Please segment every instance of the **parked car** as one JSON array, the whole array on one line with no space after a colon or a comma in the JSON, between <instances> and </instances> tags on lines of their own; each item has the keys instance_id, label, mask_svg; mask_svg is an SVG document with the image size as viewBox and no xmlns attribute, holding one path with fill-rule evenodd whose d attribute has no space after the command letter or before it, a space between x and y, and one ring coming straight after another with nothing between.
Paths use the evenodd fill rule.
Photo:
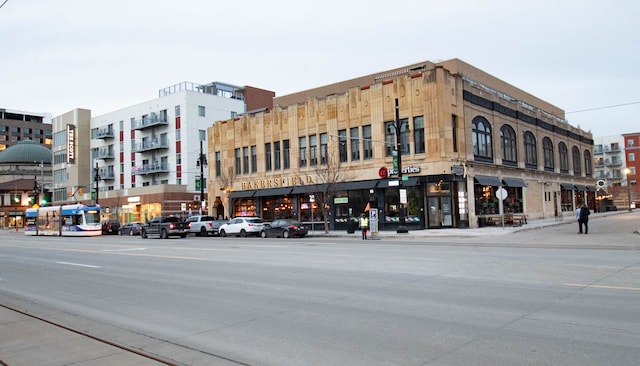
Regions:
<instances>
[{"instance_id":1,"label":"parked car","mask_svg":"<svg viewBox=\"0 0 640 366\"><path fill-rule=\"evenodd\" d=\"M216 220L213 216L203 215L195 215L188 218L187 221L190 225L189 233L194 233L200 236L217 235L219 228L222 224L227 222L223 220Z\"/></svg>"},{"instance_id":2,"label":"parked car","mask_svg":"<svg viewBox=\"0 0 640 366\"><path fill-rule=\"evenodd\" d=\"M223 237L230 235L245 237L249 235L254 235L258 236L264 224L263 220L258 217L237 217L230 220L226 223L220 226L219 231L219 235Z\"/></svg>"},{"instance_id":3,"label":"parked car","mask_svg":"<svg viewBox=\"0 0 640 366\"><path fill-rule=\"evenodd\" d=\"M118 234L122 236L123 235L127 235L131 236L136 235L140 235L143 223L139 222L129 222L129 223L122 225L119 229Z\"/></svg>"},{"instance_id":4,"label":"parked car","mask_svg":"<svg viewBox=\"0 0 640 366\"><path fill-rule=\"evenodd\" d=\"M119 222L116 220L108 220L102 222L102 234L105 235L114 235L118 234L120 226L121 226Z\"/></svg>"},{"instance_id":5,"label":"parked car","mask_svg":"<svg viewBox=\"0 0 640 366\"><path fill-rule=\"evenodd\" d=\"M304 237L308 232L308 230L300 221L288 219L279 219L264 225L260 233L263 238L272 237L278 237L287 238L295 236Z\"/></svg>"}]
</instances>

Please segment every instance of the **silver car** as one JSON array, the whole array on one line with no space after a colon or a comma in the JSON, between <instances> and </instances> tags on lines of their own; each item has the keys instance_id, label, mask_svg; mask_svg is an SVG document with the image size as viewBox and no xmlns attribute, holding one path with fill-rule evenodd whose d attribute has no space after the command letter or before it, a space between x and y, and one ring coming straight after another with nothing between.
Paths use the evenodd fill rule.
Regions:
<instances>
[{"instance_id":1,"label":"silver car","mask_svg":"<svg viewBox=\"0 0 640 366\"><path fill-rule=\"evenodd\" d=\"M228 223L222 224L219 229L219 234L221 237L225 237L228 235L232 235L244 237L251 235L259 236L264 224L263 220L258 217L237 217L228 221Z\"/></svg>"}]
</instances>

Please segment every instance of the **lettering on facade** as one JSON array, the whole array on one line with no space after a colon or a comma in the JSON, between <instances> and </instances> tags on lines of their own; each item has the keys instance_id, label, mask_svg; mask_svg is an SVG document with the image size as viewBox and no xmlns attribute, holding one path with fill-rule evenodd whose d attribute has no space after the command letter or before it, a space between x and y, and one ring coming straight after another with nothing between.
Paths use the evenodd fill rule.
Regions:
<instances>
[{"instance_id":1,"label":"lettering on facade","mask_svg":"<svg viewBox=\"0 0 640 366\"><path fill-rule=\"evenodd\" d=\"M75 126L73 125L67 125L67 163L70 164L75 164Z\"/></svg>"},{"instance_id":2,"label":"lettering on facade","mask_svg":"<svg viewBox=\"0 0 640 366\"><path fill-rule=\"evenodd\" d=\"M313 177L309 175L305 177L298 177L298 176L278 178L268 179L260 179L252 181L241 181L242 190L263 189L285 187L314 184Z\"/></svg>"},{"instance_id":3,"label":"lettering on facade","mask_svg":"<svg viewBox=\"0 0 640 366\"><path fill-rule=\"evenodd\" d=\"M420 173L420 169L421 168L410 165L409 166L403 167L402 170L402 174L415 174ZM398 170L394 168L389 168L387 171L387 176L391 176L398 175Z\"/></svg>"}]
</instances>

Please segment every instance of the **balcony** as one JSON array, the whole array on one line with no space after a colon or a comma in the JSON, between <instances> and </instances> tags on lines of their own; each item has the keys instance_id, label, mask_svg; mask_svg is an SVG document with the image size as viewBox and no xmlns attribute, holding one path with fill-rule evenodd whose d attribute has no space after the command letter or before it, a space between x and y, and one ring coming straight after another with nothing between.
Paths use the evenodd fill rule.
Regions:
<instances>
[{"instance_id":1,"label":"balcony","mask_svg":"<svg viewBox=\"0 0 640 366\"><path fill-rule=\"evenodd\" d=\"M621 150L619 146L617 145L613 145L611 146L605 146L604 148L604 152L607 153L619 153Z\"/></svg>"},{"instance_id":2,"label":"balcony","mask_svg":"<svg viewBox=\"0 0 640 366\"><path fill-rule=\"evenodd\" d=\"M105 180L115 180L115 175L113 169L99 169L98 172L100 179Z\"/></svg>"},{"instance_id":3,"label":"balcony","mask_svg":"<svg viewBox=\"0 0 640 366\"><path fill-rule=\"evenodd\" d=\"M145 164L141 166L132 167L132 174L137 175L142 175L162 173L169 173L168 163L164 162L157 162L155 163Z\"/></svg>"},{"instance_id":4,"label":"balcony","mask_svg":"<svg viewBox=\"0 0 640 366\"><path fill-rule=\"evenodd\" d=\"M621 160L615 160L611 161L607 160L605 162L605 166L610 167L615 167L623 165Z\"/></svg>"},{"instance_id":5,"label":"balcony","mask_svg":"<svg viewBox=\"0 0 640 366\"><path fill-rule=\"evenodd\" d=\"M114 138L114 133L112 128L100 128L96 131L95 136L95 138L98 139L105 139Z\"/></svg>"},{"instance_id":6,"label":"balcony","mask_svg":"<svg viewBox=\"0 0 640 366\"><path fill-rule=\"evenodd\" d=\"M97 149L95 153L95 158L98 159L114 159L114 153L112 149Z\"/></svg>"},{"instance_id":7,"label":"balcony","mask_svg":"<svg viewBox=\"0 0 640 366\"><path fill-rule=\"evenodd\" d=\"M169 145L168 139L164 138L153 138L137 143L134 147L134 152L141 153L155 150L168 149Z\"/></svg>"},{"instance_id":8,"label":"balcony","mask_svg":"<svg viewBox=\"0 0 640 366\"><path fill-rule=\"evenodd\" d=\"M160 126L168 126L168 120L165 113L158 114L152 113L149 115L143 116L141 120L133 120L132 130L143 130L149 128Z\"/></svg>"}]
</instances>

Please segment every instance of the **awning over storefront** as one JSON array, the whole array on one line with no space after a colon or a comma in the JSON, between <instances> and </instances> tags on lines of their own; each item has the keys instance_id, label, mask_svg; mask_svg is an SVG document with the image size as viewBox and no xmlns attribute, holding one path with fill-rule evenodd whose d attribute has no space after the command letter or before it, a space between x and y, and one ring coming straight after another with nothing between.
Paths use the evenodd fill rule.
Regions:
<instances>
[{"instance_id":1,"label":"awning over storefront","mask_svg":"<svg viewBox=\"0 0 640 366\"><path fill-rule=\"evenodd\" d=\"M379 181L377 180L368 180L366 181L343 182L336 183L335 187L337 191L338 190L354 190L371 189L375 188Z\"/></svg>"},{"instance_id":2,"label":"awning over storefront","mask_svg":"<svg viewBox=\"0 0 640 366\"><path fill-rule=\"evenodd\" d=\"M420 177L409 177L407 180L402 182L403 186L407 187L411 187L416 186L420 184Z\"/></svg>"},{"instance_id":3,"label":"awning over storefront","mask_svg":"<svg viewBox=\"0 0 640 366\"><path fill-rule=\"evenodd\" d=\"M322 192L326 189L324 184L317 184L315 185L307 185L297 186L293 187L292 192L290 193L294 194L309 193L318 192Z\"/></svg>"},{"instance_id":4,"label":"awning over storefront","mask_svg":"<svg viewBox=\"0 0 640 366\"><path fill-rule=\"evenodd\" d=\"M232 198L246 198L253 197L256 191L254 190L246 190L244 191L233 191L229 193L229 197Z\"/></svg>"},{"instance_id":5,"label":"awning over storefront","mask_svg":"<svg viewBox=\"0 0 640 366\"><path fill-rule=\"evenodd\" d=\"M592 192L596 192L596 187L594 186L586 186L586 190Z\"/></svg>"},{"instance_id":6,"label":"awning over storefront","mask_svg":"<svg viewBox=\"0 0 640 366\"><path fill-rule=\"evenodd\" d=\"M502 182L496 177L484 176L476 176L475 179L479 184L486 186L502 186Z\"/></svg>"},{"instance_id":7,"label":"awning over storefront","mask_svg":"<svg viewBox=\"0 0 640 366\"><path fill-rule=\"evenodd\" d=\"M265 189L257 190L254 196L256 197L275 196L279 196L286 195L291 193L293 189L292 187L280 187L282 188L277 188Z\"/></svg>"},{"instance_id":8,"label":"awning over storefront","mask_svg":"<svg viewBox=\"0 0 640 366\"><path fill-rule=\"evenodd\" d=\"M505 177L503 180L504 185L510 187L527 187L526 183L521 179L519 178L510 178Z\"/></svg>"},{"instance_id":9,"label":"awning over storefront","mask_svg":"<svg viewBox=\"0 0 640 366\"><path fill-rule=\"evenodd\" d=\"M565 190L574 190L575 188L573 184L569 183L561 183L561 188Z\"/></svg>"},{"instance_id":10,"label":"awning over storefront","mask_svg":"<svg viewBox=\"0 0 640 366\"><path fill-rule=\"evenodd\" d=\"M576 184L575 187L577 191L586 191L587 189L588 188L584 185L582 185Z\"/></svg>"}]
</instances>

